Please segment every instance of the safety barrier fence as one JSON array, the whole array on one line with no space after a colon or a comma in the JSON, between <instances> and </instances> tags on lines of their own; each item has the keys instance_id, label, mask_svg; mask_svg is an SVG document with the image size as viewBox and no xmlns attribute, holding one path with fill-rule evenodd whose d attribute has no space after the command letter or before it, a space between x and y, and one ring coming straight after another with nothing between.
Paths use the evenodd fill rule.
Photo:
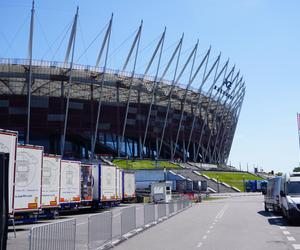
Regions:
<instances>
[{"instance_id":1,"label":"safety barrier fence","mask_svg":"<svg viewBox=\"0 0 300 250\"><path fill-rule=\"evenodd\" d=\"M191 206L191 201L179 201L163 204L139 204L123 208L119 210L108 211L88 216L88 232L86 245L85 249L93 250L114 245L114 243L127 238L165 219L178 213ZM38 226L32 228L30 232L29 242L30 246L30 250L48 250L52 249L65 250L75 250L76 244L76 219L72 219L64 221Z\"/></svg>"},{"instance_id":2,"label":"safety barrier fence","mask_svg":"<svg viewBox=\"0 0 300 250\"><path fill-rule=\"evenodd\" d=\"M29 242L29 250L50 250L54 249L59 250L75 250L76 234L76 219L71 219L65 221L59 222L38 226L33 227L30 231ZM101 238L100 234L98 238Z\"/></svg>"}]
</instances>

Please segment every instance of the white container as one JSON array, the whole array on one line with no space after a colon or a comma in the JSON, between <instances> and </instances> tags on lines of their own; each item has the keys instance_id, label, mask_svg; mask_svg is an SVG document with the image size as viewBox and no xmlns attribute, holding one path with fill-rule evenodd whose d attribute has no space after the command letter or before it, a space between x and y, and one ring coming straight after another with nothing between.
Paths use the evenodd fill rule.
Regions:
<instances>
[{"instance_id":1,"label":"white container","mask_svg":"<svg viewBox=\"0 0 300 250\"><path fill-rule=\"evenodd\" d=\"M41 185L42 175L43 153L43 147L39 146L25 145L17 145L17 156L15 178L15 190L13 204L13 208L15 212L20 211L31 211L38 210L41 206Z\"/></svg>"},{"instance_id":2,"label":"white container","mask_svg":"<svg viewBox=\"0 0 300 250\"><path fill-rule=\"evenodd\" d=\"M97 164L99 165L93 165L93 177L94 181L93 190L93 200L97 202L101 202L116 201L117 182L116 179L116 168L115 166L105 165Z\"/></svg>"},{"instance_id":3,"label":"white container","mask_svg":"<svg viewBox=\"0 0 300 250\"><path fill-rule=\"evenodd\" d=\"M81 167L81 162L79 161L74 161L62 160L61 163L61 173L60 184L61 182L60 191L60 204L73 203L80 203L81 199L81 185L80 181Z\"/></svg>"},{"instance_id":4,"label":"white container","mask_svg":"<svg viewBox=\"0 0 300 250\"><path fill-rule=\"evenodd\" d=\"M123 171L123 199L134 198L135 196L136 185L135 180L135 173L133 172L129 172Z\"/></svg>"},{"instance_id":5,"label":"white container","mask_svg":"<svg viewBox=\"0 0 300 250\"><path fill-rule=\"evenodd\" d=\"M14 180L15 174L14 176L16 165L16 153L18 141L18 132L5 130L0 129L0 152L7 153L9 153L9 207L9 214L13 213L13 207L14 187Z\"/></svg>"},{"instance_id":6,"label":"white container","mask_svg":"<svg viewBox=\"0 0 300 250\"><path fill-rule=\"evenodd\" d=\"M43 160L42 182L42 208L46 208L57 207L59 206L59 204L60 172L61 168L61 158L60 156L50 155L44 155Z\"/></svg>"},{"instance_id":7,"label":"white container","mask_svg":"<svg viewBox=\"0 0 300 250\"><path fill-rule=\"evenodd\" d=\"M116 168L116 174L117 190L117 200L122 200L122 170L118 168Z\"/></svg>"}]
</instances>

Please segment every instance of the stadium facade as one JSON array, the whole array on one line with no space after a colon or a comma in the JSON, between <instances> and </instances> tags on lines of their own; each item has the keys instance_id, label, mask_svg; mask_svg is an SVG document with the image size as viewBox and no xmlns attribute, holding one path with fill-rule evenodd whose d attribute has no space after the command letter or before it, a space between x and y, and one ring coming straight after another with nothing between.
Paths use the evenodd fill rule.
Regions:
<instances>
[{"instance_id":1,"label":"stadium facade","mask_svg":"<svg viewBox=\"0 0 300 250\"><path fill-rule=\"evenodd\" d=\"M211 51L210 47L197 65L195 61L198 47L198 41L182 66L178 68L183 40L182 36L172 53L165 68L160 65L165 37L164 31L143 74L136 74L136 64L139 53L139 44L142 31L142 22L136 33L122 69L118 70L109 69L106 67L113 16L109 22L95 66L73 64L78 14L78 9L74 18L65 60L61 62L38 60L32 60L34 16L34 6L33 4L29 35L29 59L0 58L0 128L19 131L20 141L44 146L47 153L62 154L67 157L82 158L90 158L97 154L106 154L122 157L126 156L140 158L167 159L222 164L227 162L245 94L245 84L239 72L233 67L229 67L228 61L222 64L220 54L215 60L209 61ZM164 78L171 65L175 65L173 81L168 81ZM179 83L182 75L188 71L188 66L191 66L189 81L183 85ZM154 66L157 70L154 76L148 76L149 68ZM128 69L129 60L134 61L132 69ZM203 76L197 78L200 70L204 71ZM196 90L192 84L198 85ZM104 65L99 65L102 59ZM193 82L199 78L198 83ZM153 65L156 58L157 64Z\"/></svg>"}]
</instances>

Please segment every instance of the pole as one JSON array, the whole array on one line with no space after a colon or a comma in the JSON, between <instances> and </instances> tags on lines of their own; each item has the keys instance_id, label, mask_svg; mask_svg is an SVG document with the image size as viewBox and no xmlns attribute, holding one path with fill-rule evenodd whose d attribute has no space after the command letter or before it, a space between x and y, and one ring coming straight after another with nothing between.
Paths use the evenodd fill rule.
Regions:
<instances>
[{"instance_id":1,"label":"pole","mask_svg":"<svg viewBox=\"0 0 300 250\"><path fill-rule=\"evenodd\" d=\"M32 78L32 57L33 39L34 21L34 15L35 11L34 4L34 0L32 2L31 17L30 26L29 45L28 49L29 61L29 73L27 95L28 93L27 100L28 98L27 117L27 124L26 139L26 143L29 144L30 140L30 124L31 108L31 104Z\"/></svg>"}]
</instances>

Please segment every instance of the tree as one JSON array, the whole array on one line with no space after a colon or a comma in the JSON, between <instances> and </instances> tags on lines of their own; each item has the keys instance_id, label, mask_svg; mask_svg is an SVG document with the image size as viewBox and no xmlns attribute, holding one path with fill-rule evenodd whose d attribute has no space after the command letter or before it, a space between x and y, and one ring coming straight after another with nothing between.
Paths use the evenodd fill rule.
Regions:
<instances>
[{"instance_id":1,"label":"tree","mask_svg":"<svg viewBox=\"0 0 300 250\"><path fill-rule=\"evenodd\" d=\"M300 172L300 167L297 167L293 169L293 172Z\"/></svg>"}]
</instances>

